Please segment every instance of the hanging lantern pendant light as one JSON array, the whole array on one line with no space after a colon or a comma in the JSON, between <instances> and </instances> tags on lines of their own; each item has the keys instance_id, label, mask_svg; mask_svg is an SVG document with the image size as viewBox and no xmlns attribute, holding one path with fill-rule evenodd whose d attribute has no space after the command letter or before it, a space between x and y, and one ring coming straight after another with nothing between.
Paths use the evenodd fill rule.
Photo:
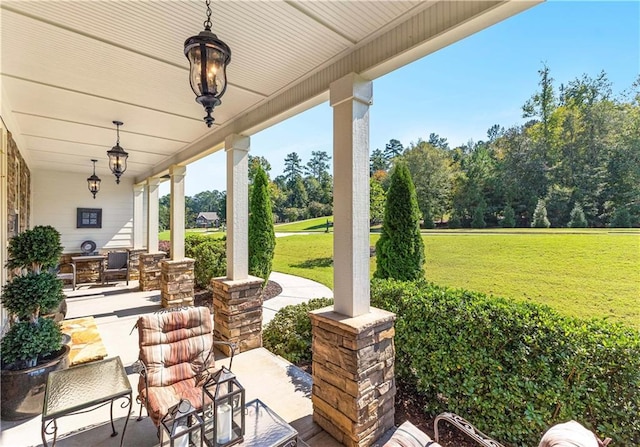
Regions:
<instances>
[{"instance_id":1,"label":"hanging lantern pendant light","mask_svg":"<svg viewBox=\"0 0 640 447\"><path fill-rule=\"evenodd\" d=\"M89 191L92 193L94 200L96 196L96 195L100 188L101 179L96 175L95 170L95 164L97 161L96 159L92 159L93 165L93 174L89 177L87 179L88 187Z\"/></svg>"},{"instance_id":2,"label":"hanging lantern pendant light","mask_svg":"<svg viewBox=\"0 0 640 447\"><path fill-rule=\"evenodd\" d=\"M128 154L119 144L119 127L124 123L120 121L113 121L113 124L117 126L117 141L115 146L110 150L106 152L109 158L109 167L112 172L116 177L116 183L119 184L120 182L120 176L126 171L127 167L127 162Z\"/></svg>"},{"instance_id":3,"label":"hanging lantern pendant light","mask_svg":"<svg viewBox=\"0 0 640 447\"><path fill-rule=\"evenodd\" d=\"M210 0L206 0L207 12L207 19L203 24L205 29L196 36L192 36L185 41L184 52L190 63L190 81L191 87L196 96L196 101L202 105L207 113L204 119L208 127L212 127L214 120L212 116L213 109L221 103L221 99L227 88L226 69L231 57L231 49L211 31L211 15Z\"/></svg>"}]
</instances>

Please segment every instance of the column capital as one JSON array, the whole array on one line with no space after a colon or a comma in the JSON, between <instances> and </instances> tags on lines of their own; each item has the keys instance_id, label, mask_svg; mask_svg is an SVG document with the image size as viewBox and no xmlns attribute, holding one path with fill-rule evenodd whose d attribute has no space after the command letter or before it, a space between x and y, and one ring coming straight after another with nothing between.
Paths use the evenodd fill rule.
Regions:
<instances>
[{"instance_id":1,"label":"column capital","mask_svg":"<svg viewBox=\"0 0 640 447\"><path fill-rule=\"evenodd\" d=\"M345 76L335 81L330 84L330 104L332 108L348 100L354 100L367 105L372 105L373 89L372 81L365 78L358 74L352 72Z\"/></svg>"},{"instance_id":2,"label":"column capital","mask_svg":"<svg viewBox=\"0 0 640 447\"><path fill-rule=\"evenodd\" d=\"M186 166L180 165L171 165L169 169L169 172L170 176L182 176L186 175Z\"/></svg>"},{"instance_id":3,"label":"column capital","mask_svg":"<svg viewBox=\"0 0 640 447\"><path fill-rule=\"evenodd\" d=\"M155 187L159 186L162 180L161 178L149 178L146 180L146 184L151 187Z\"/></svg>"},{"instance_id":4,"label":"column capital","mask_svg":"<svg viewBox=\"0 0 640 447\"><path fill-rule=\"evenodd\" d=\"M133 187L133 191L135 194L139 194L143 193L146 186L146 184L145 183L142 183L138 184L134 184Z\"/></svg>"},{"instance_id":5,"label":"column capital","mask_svg":"<svg viewBox=\"0 0 640 447\"><path fill-rule=\"evenodd\" d=\"M229 134L225 139L224 148L225 146L225 151L236 150L248 152L250 148L250 137L236 134Z\"/></svg>"}]
</instances>

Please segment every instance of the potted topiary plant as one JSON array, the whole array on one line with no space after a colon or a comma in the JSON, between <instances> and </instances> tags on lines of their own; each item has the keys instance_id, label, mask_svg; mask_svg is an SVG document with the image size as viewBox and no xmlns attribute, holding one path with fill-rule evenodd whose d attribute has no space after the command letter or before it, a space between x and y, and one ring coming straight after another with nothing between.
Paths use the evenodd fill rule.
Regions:
<instances>
[{"instance_id":1,"label":"potted topiary plant","mask_svg":"<svg viewBox=\"0 0 640 447\"><path fill-rule=\"evenodd\" d=\"M58 324L53 319L43 317L57 308L64 298L62 281L48 270L58 264L62 250L59 231L50 226L37 226L32 229L19 234L10 240L7 267L14 269L15 275L2 289L2 302L9 314L9 327L0 344L1 358L1 418L7 420L17 420L32 417L41 413L46 379L50 371L67 368L69 347L62 345L62 334Z\"/></svg>"}]
</instances>

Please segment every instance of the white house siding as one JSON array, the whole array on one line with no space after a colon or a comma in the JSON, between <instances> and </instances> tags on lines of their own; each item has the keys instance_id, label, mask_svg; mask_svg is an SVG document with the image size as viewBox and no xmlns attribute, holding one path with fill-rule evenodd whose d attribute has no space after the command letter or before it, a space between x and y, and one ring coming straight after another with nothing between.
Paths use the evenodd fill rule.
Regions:
<instances>
[{"instance_id":1,"label":"white house siding","mask_svg":"<svg viewBox=\"0 0 640 447\"><path fill-rule=\"evenodd\" d=\"M133 179L124 174L119 185L115 183L115 178L112 174L97 173L102 180L100 190L94 199L88 190L86 178L91 175L91 165L88 163L86 175L64 172L37 170L32 173L33 225L51 225L61 233L61 241L65 253L79 253L82 241L90 240L95 241L98 251L120 248L133 248ZM102 208L102 228L76 228L77 208Z\"/></svg>"}]
</instances>

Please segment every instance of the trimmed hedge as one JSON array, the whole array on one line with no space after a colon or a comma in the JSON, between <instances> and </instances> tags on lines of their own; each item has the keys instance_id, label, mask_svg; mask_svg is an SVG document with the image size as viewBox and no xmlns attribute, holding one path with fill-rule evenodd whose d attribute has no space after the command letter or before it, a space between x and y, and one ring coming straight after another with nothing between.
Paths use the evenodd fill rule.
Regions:
<instances>
[{"instance_id":1,"label":"trimmed hedge","mask_svg":"<svg viewBox=\"0 0 640 447\"><path fill-rule=\"evenodd\" d=\"M198 287L203 289L210 288L211 279L215 277L226 276L226 239L215 239L208 237L195 234L185 238L185 255L194 259L194 276L195 282Z\"/></svg>"},{"instance_id":2,"label":"trimmed hedge","mask_svg":"<svg viewBox=\"0 0 640 447\"><path fill-rule=\"evenodd\" d=\"M613 438L618 446L640 445L640 335L631 328L601 320L580 320L561 316L546 306L509 300L462 290L453 290L422 281L402 282L391 280L374 280L371 288L373 305L396 313L396 369L397 379L417 388L426 398L425 412L432 415L445 411L458 413L501 442L515 446L535 446L544 431L551 425L571 419L576 419L601 435Z\"/></svg>"},{"instance_id":3,"label":"trimmed hedge","mask_svg":"<svg viewBox=\"0 0 640 447\"><path fill-rule=\"evenodd\" d=\"M314 298L305 303L286 306L278 311L273 319L265 327L263 331L263 344L265 348L293 363L304 364L311 362L311 323L307 312L334 304L331 298Z\"/></svg>"}]
</instances>

